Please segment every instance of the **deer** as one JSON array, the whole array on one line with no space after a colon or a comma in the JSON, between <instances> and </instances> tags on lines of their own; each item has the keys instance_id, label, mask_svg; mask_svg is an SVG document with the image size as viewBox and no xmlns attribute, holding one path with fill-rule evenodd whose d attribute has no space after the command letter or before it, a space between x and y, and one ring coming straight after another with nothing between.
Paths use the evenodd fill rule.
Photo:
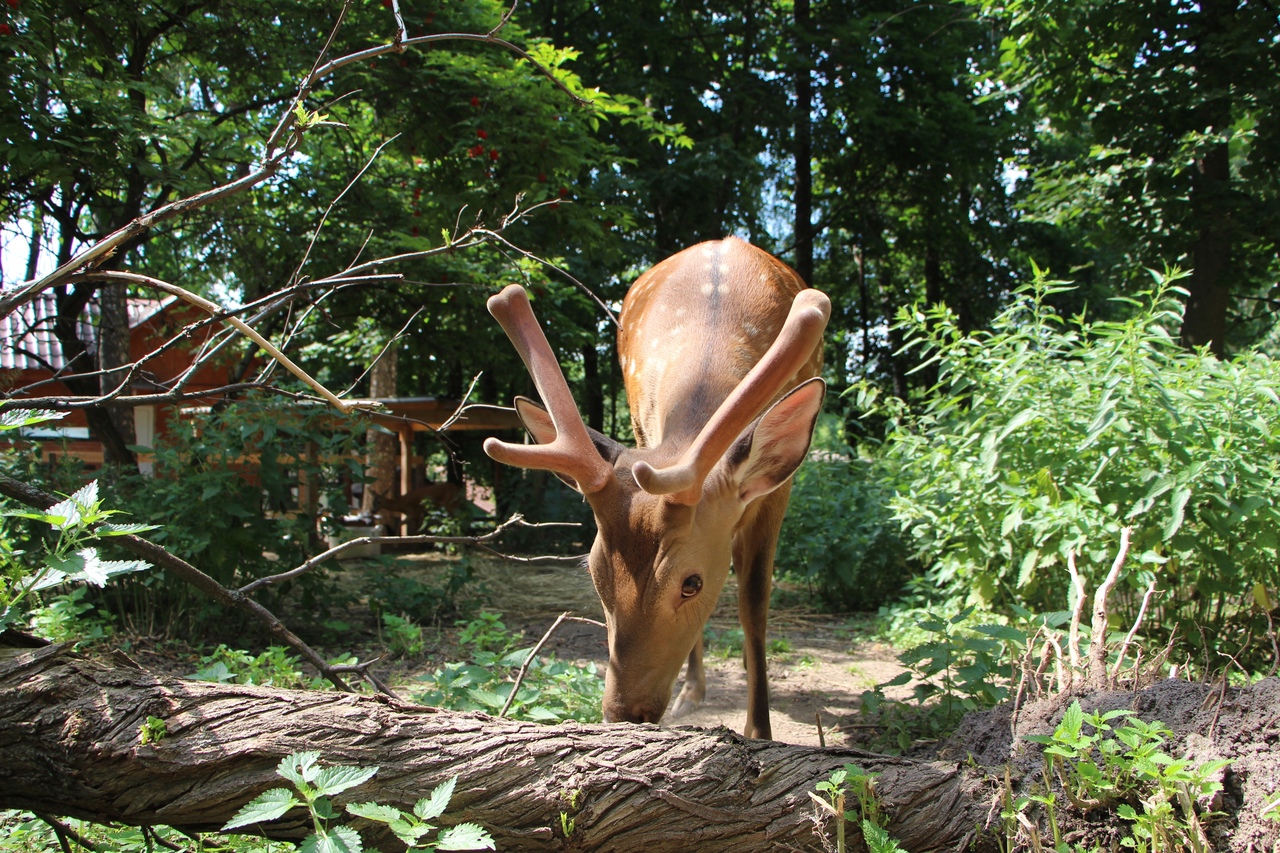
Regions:
<instances>
[{"instance_id":1,"label":"deer","mask_svg":"<svg viewBox=\"0 0 1280 853\"><path fill-rule=\"evenodd\" d=\"M557 360L520 285L510 285L489 299L488 307L524 361L543 405L521 395L514 406L533 444L486 439L483 450L498 463L551 472L582 494L593 512L598 531L585 563L604 609L609 654L602 707L605 722L659 723L671 702L673 719L688 714L704 700L703 632L732 567L738 578L738 600L748 687L745 736L771 740L765 642L775 552L795 472L807 454L826 392L821 374L823 333L831 310L827 296L809 287L794 270L762 249L733 237L692 246L653 266L628 289L618 321L617 348L637 446L631 448L585 425ZM670 700L683 665L686 679L674 702Z\"/></svg>"}]
</instances>

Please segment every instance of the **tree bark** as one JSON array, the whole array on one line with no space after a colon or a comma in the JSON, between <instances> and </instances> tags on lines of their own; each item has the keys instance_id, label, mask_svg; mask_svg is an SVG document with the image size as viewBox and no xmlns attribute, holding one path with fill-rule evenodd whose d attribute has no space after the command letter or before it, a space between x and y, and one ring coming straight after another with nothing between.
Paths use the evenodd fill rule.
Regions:
<instances>
[{"instance_id":1,"label":"tree bark","mask_svg":"<svg viewBox=\"0 0 1280 853\"><path fill-rule=\"evenodd\" d=\"M1195 238L1192 248L1192 269L1187 284L1188 295L1181 335L1182 345L1189 347L1207 346L1218 358L1225 354L1226 323L1231 294L1230 271L1231 255L1237 227L1234 218L1229 148L1226 142L1215 142L1196 155L1190 197ZM1205 0L1200 5L1195 36L1197 76L1205 89L1219 94L1207 96L1197 109L1197 127L1216 134L1226 134L1232 125L1231 76L1230 60L1223 57L1223 47L1219 44L1227 17L1236 6L1231 0Z\"/></svg>"},{"instance_id":2,"label":"tree bark","mask_svg":"<svg viewBox=\"0 0 1280 853\"><path fill-rule=\"evenodd\" d=\"M0 648L0 801L0 807L136 825L163 823L192 831L214 831L260 791L286 784L273 772L280 759L293 751L320 750L325 763L380 767L373 780L348 792L338 803L373 800L406 808L451 775L461 777L448 819L476 821L490 830L502 851L758 851L823 850L824 842L807 792L847 761L881 774L876 785L893 836L914 852L995 848L975 828L985 825L990 797L981 775L953 764L915 762L843 749L820 749L745 739L727 730L668 729L647 725L539 725L421 707L379 696L284 690L192 681L149 674L120 654L110 663L88 660L55 645L43 648ZM273 837L296 839L309 829L303 816L292 815L252 830ZM139 728L150 715L165 721L166 733L157 743L140 744ZM367 842L397 850L394 840L357 820ZM562 830L561 813L574 822L569 839Z\"/></svg>"},{"instance_id":3,"label":"tree bark","mask_svg":"<svg viewBox=\"0 0 1280 853\"><path fill-rule=\"evenodd\" d=\"M366 445L368 454L367 475L373 478L372 482L365 484L361 504L361 513L372 516L376 510L375 497L392 498L399 492L395 474L399 451L399 438L384 429L368 429L366 436ZM398 365L398 351L393 346L373 365L370 374L370 397L376 399L395 397L397 393Z\"/></svg>"},{"instance_id":4,"label":"tree bark","mask_svg":"<svg viewBox=\"0 0 1280 853\"><path fill-rule=\"evenodd\" d=\"M795 270L807 284L813 285L814 253L814 231L812 223L812 110L813 106L810 37L810 0L796 0L794 7L795 36L799 65L795 73L796 110L795 123Z\"/></svg>"}]
</instances>

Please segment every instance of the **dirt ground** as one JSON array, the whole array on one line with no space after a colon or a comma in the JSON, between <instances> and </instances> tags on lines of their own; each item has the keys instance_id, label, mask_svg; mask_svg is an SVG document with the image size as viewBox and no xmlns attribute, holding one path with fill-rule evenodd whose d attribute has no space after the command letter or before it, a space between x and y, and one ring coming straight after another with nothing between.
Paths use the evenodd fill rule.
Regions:
<instances>
[{"instance_id":1,"label":"dirt ground","mask_svg":"<svg viewBox=\"0 0 1280 853\"><path fill-rule=\"evenodd\" d=\"M780 608L771 611L769 669L773 739L790 743L818 746L820 721L827 746L846 745L847 730L840 728L857 715L862 692L897 676L904 669L897 663L895 650L865 638L866 618L815 613L800 607ZM603 621L601 605L587 573L578 566L510 563L494 559L475 560L478 587L485 591L488 609L502 614L507 628L523 631L528 642L536 642L563 612ZM731 575L709 623L711 637L704 659L708 680L706 701L692 714L662 721L664 725L725 726L740 733L745 726L746 682L742 660L736 581ZM563 660L594 661L603 668L609 657L604 628L565 621L544 647ZM910 687L888 688L886 694L897 699L909 695ZM434 560L423 557L424 569ZM684 676L675 683L677 693Z\"/></svg>"}]
</instances>

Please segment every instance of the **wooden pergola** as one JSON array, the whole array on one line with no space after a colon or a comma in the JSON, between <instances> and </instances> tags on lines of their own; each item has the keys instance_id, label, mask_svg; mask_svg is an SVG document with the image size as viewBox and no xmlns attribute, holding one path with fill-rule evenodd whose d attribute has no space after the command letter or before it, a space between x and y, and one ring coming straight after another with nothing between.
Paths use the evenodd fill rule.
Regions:
<instances>
[{"instance_id":1,"label":"wooden pergola","mask_svg":"<svg viewBox=\"0 0 1280 853\"><path fill-rule=\"evenodd\" d=\"M400 454L400 487L402 495L412 489L412 471L418 460L412 455L414 432L502 431L523 429L515 409L488 405L463 405L460 401L428 397L384 398L348 401L355 404L369 407L369 414L374 422L398 435Z\"/></svg>"}]
</instances>

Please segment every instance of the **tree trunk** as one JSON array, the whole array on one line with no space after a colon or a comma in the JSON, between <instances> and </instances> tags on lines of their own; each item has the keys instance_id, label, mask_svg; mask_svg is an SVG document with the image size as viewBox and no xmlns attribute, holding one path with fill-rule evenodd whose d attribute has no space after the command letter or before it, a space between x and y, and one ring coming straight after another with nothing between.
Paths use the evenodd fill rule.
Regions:
<instances>
[{"instance_id":1,"label":"tree trunk","mask_svg":"<svg viewBox=\"0 0 1280 853\"><path fill-rule=\"evenodd\" d=\"M127 371L121 369L131 363L128 306L128 287L124 284L107 284L98 287L98 298L100 307L98 353L99 368L103 371L99 381L101 390L104 394L113 392L126 378ZM136 432L133 407L128 406L108 406L108 414L116 430L127 444L136 444ZM136 464L136 458L107 460L121 464ZM126 388L121 396L126 396L131 392Z\"/></svg>"},{"instance_id":2,"label":"tree trunk","mask_svg":"<svg viewBox=\"0 0 1280 853\"><path fill-rule=\"evenodd\" d=\"M990 798L981 775L953 764L925 763L836 749L825 750L743 738L726 730L667 729L648 725L538 725L426 708L377 696L282 690L176 679L147 673L120 654L111 665L82 658L61 647L0 648L0 798L0 807L136 825L162 823L192 831L214 831L260 791L286 784L274 772L279 760L293 751L320 750L325 763L380 767L373 780L347 793L338 803L376 801L407 808L442 780L460 776L449 819L476 821L490 830L502 851L758 851L823 850L824 840L807 792L847 761L881 774L875 784L893 836L913 852L994 848L975 828L985 824ZM309 823L297 814L252 830L275 837L295 839L306 833ZM150 716L164 721L166 731L158 743L140 744L139 728ZM396 850L396 842L357 821L369 841ZM561 815L574 823L569 839L562 830Z\"/></svg>"},{"instance_id":3,"label":"tree trunk","mask_svg":"<svg viewBox=\"0 0 1280 853\"><path fill-rule=\"evenodd\" d=\"M814 231L812 223L812 142L811 138L812 86L810 39L810 0L795 0L794 13L796 48L799 59L795 82L796 99L795 136L795 269L807 284L813 285L814 249Z\"/></svg>"},{"instance_id":4,"label":"tree trunk","mask_svg":"<svg viewBox=\"0 0 1280 853\"><path fill-rule=\"evenodd\" d=\"M374 481L364 485L361 506L361 514L372 515L377 508L374 503L375 495L387 498L394 497L397 493L396 469L399 453L399 441L398 436L383 429L369 429L366 435L366 445L368 456L367 473ZM373 366L370 372L370 397L376 399L396 396L398 364L397 350L392 346Z\"/></svg>"},{"instance_id":5,"label":"tree trunk","mask_svg":"<svg viewBox=\"0 0 1280 853\"><path fill-rule=\"evenodd\" d=\"M1226 142L1214 142L1195 157L1190 198L1195 239L1192 248L1192 271L1187 283L1188 296L1181 335L1182 345L1190 347L1206 346L1220 358L1225 352L1226 319L1230 301L1229 267L1236 226L1234 221L1229 147ZM1209 96L1199 105L1197 126L1215 134L1226 134L1233 124L1229 82L1233 73L1220 45L1226 18L1236 6L1232 0L1203 0L1197 18L1196 71L1203 88L1220 94Z\"/></svg>"}]
</instances>

